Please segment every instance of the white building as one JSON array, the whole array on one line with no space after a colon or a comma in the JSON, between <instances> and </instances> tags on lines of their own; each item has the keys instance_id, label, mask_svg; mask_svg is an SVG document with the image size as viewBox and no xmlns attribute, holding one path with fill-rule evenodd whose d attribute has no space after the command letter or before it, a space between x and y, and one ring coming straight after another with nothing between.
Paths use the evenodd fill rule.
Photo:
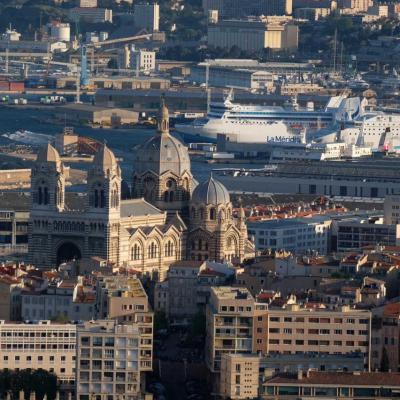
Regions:
<instances>
[{"instance_id":1,"label":"white building","mask_svg":"<svg viewBox=\"0 0 400 400\"><path fill-rule=\"evenodd\" d=\"M1 348L0 365L1 370L7 369L11 370L20 369L43 369L56 374L59 380L63 383L73 384L75 380L76 332L76 325L70 324L59 324L48 321L41 321L33 324L7 323L4 321L0 321L0 344Z\"/></svg>"},{"instance_id":2,"label":"white building","mask_svg":"<svg viewBox=\"0 0 400 400\"><path fill-rule=\"evenodd\" d=\"M209 69L209 77L208 82L210 86L217 87L230 87L242 89L268 90L272 90L274 83L274 76L271 72L259 70L255 70L243 68L231 68L227 67L211 66ZM203 62L191 68L191 73L190 77L192 81L201 84L206 83L206 67L207 63Z\"/></svg>"},{"instance_id":3,"label":"white building","mask_svg":"<svg viewBox=\"0 0 400 400\"><path fill-rule=\"evenodd\" d=\"M56 41L63 42L70 42L70 24L68 23L53 22L49 24L50 26L50 35L51 39Z\"/></svg>"},{"instance_id":4,"label":"white building","mask_svg":"<svg viewBox=\"0 0 400 400\"><path fill-rule=\"evenodd\" d=\"M248 223L248 230L249 238L254 238L254 243L257 250L263 250L267 249L278 250L287 250L297 254L303 254L312 251L318 252L318 254L327 254L329 250L329 244L331 220L329 217L321 216L316 216L307 218L291 218L280 220L272 220L253 222Z\"/></svg>"},{"instance_id":5,"label":"white building","mask_svg":"<svg viewBox=\"0 0 400 400\"><path fill-rule=\"evenodd\" d=\"M81 7L77 7L70 10L69 16L72 21L76 21L80 20L85 21L92 23L102 23L106 22L113 23L113 15L111 9L97 8Z\"/></svg>"},{"instance_id":6,"label":"white building","mask_svg":"<svg viewBox=\"0 0 400 400\"><path fill-rule=\"evenodd\" d=\"M160 16L159 5L156 3L150 4L152 3L138 3L140 4L135 4L134 9L134 25L136 30L144 29L149 32L155 32L159 31L159 20Z\"/></svg>"},{"instance_id":7,"label":"white building","mask_svg":"<svg viewBox=\"0 0 400 400\"><path fill-rule=\"evenodd\" d=\"M78 345L76 376L76 398L82 400L91 398L94 393L99 400L119 399L124 400L133 400L138 398L141 391L141 383L145 383L143 372L152 370L152 329L147 333L143 332L137 324L120 325L111 319L103 321L87 322L77 328L77 347Z\"/></svg>"},{"instance_id":8,"label":"white building","mask_svg":"<svg viewBox=\"0 0 400 400\"><path fill-rule=\"evenodd\" d=\"M142 49L136 49L133 44L129 52L129 67L137 71L148 72L155 70L156 52L154 51L150 51Z\"/></svg>"},{"instance_id":9,"label":"white building","mask_svg":"<svg viewBox=\"0 0 400 400\"><path fill-rule=\"evenodd\" d=\"M2 36L2 40L9 41L19 41L21 36L22 35L15 30L9 29L7 29L5 33Z\"/></svg>"},{"instance_id":10,"label":"white building","mask_svg":"<svg viewBox=\"0 0 400 400\"><path fill-rule=\"evenodd\" d=\"M98 5L98 1L96 0L80 0L78 1L79 7L84 8L96 8Z\"/></svg>"}]
</instances>

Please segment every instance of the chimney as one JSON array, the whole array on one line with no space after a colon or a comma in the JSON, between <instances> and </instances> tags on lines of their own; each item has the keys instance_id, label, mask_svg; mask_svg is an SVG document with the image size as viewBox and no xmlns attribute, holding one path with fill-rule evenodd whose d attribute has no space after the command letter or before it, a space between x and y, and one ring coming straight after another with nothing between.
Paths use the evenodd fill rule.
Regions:
<instances>
[{"instance_id":1,"label":"chimney","mask_svg":"<svg viewBox=\"0 0 400 400\"><path fill-rule=\"evenodd\" d=\"M303 372L300 368L297 372L297 380L302 380L303 376Z\"/></svg>"},{"instance_id":2,"label":"chimney","mask_svg":"<svg viewBox=\"0 0 400 400\"><path fill-rule=\"evenodd\" d=\"M309 368L306 373L306 377L309 378L310 377L310 373L311 371Z\"/></svg>"}]
</instances>

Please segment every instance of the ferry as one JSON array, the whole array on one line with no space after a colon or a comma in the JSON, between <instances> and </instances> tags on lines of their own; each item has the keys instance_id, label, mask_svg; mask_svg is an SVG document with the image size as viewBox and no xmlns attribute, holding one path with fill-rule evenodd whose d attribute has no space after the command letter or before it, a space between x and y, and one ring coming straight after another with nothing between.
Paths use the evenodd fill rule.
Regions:
<instances>
[{"instance_id":1,"label":"ferry","mask_svg":"<svg viewBox=\"0 0 400 400\"><path fill-rule=\"evenodd\" d=\"M338 126L343 121L348 122L357 119L362 112L362 105L359 98L348 98L343 95L330 98L325 108L321 110L314 110L313 104L309 103L306 108L300 108L295 98L283 106L264 106L244 105L233 102L232 91L222 103L210 103L209 110L206 117L196 119L190 123L185 124L175 123L175 130L184 137L190 140L209 141L216 141L218 133L230 136L237 142L254 143L263 143L270 142L287 143L301 142L302 133L305 129L309 136L315 132Z\"/></svg>"}]
</instances>

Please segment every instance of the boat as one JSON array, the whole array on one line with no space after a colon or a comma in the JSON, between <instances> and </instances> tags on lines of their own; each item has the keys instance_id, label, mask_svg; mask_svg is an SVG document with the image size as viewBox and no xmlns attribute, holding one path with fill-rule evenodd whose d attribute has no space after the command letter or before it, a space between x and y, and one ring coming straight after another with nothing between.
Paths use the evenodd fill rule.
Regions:
<instances>
[{"instance_id":1,"label":"boat","mask_svg":"<svg viewBox=\"0 0 400 400\"><path fill-rule=\"evenodd\" d=\"M349 80L348 85L349 88L355 90L365 90L369 88L370 87L369 83L362 78L360 74L357 74L353 79Z\"/></svg>"},{"instance_id":2,"label":"boat","mask_svg":"<svg viewBox=\"0 0 400 400\"><path fill-rule=\"evenodd\" d=\"M175 130L186 139L202 141L216 141L218 134L228 135L237 142L252 143L297 143L301 141L301 132L306 129L310 137L317 131L336 126L342 122L348 122L358 117L361 112L361 102L358 97L348 98L344 95L337 96L330 98L325 108L321 110L314 110L313 104L308 104L306 108L300 108L295 97L283 106L274 106L244 105L233 102L232 92L231 91L224 101L210 103L209 110L205 118L198 118L187 124L175 123Z\"/></svg>"}]
</instances>

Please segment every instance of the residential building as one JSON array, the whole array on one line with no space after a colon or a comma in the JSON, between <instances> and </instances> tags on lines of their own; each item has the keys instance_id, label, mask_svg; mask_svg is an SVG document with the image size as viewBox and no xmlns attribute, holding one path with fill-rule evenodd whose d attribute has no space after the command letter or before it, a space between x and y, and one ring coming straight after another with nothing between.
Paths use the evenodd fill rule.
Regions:
<instances>
[{"instance_id":1,"label":"residential building","mask_svg":"<svg viewBox=\"0 0 400 400\"><path fill-rule=\"evenodd\" d=\"M222 354L221 359L220 384L220 388L219 392L222 398L231 399L244 399L257 398L258 396L259 378L260 356L256 355L230 354Z\"/></svg>"},{"instance_id":2,"label":"residential building","mask_svg":"<svg viewBox=\"0 0 400 400\"><path fill-rule=\"evenodd\" d=\"M159 5L156 3L138 3L134 5L134 25L136 30L141 30L143 29L149 32L159 32L159 22L160 14Z\"/></svg>"},{"instance_id":3,"label":"residential building","mask_svg":"<svg viewBox=\"0 0 400 400\"><path fill-rule=\"evenodd\" d=\"M241 18L251 16L271 16L292 15L292 0L251 0L245 3L238 0L203 0L202 3L204 12L206 13L210 10L214 10L218 11L218 15L221 19L236 18Z\"/></svg>"},{"instance_id":4,"label":"residential building","mask_svg":"<svg viewBox=\"0 0 400 400\"><path fill-rule=\"evenodd\" d=\"M252 353L253 322L253 318L255 303L254 299L246 288L222 287L212 287L210 299L206 307L206 335L205 358L208 368L213 372L218 372L221 368L221 358L224 353L247 354Z\"/></svg>"},{"instance_id":5,"label":"residential building","mask_svg":"<svg viewBox=\"0 0 400 400\"><path fill-rule=\"evenodd\" d=\"M263 383L269 380L273 376L280 373L291 374L297 374L300 365L303 370L324 371L334 372L343 371L352 371L356 372L364 370L363 358L356 354L348 355L342 355L328 354L330 355L286 354L272 355L264 356L252 354L223 354L221 360L220 382L219 393L223 399L233 399L237 400L241 399L258 398L264 398L263 396L258 397L263 387ZM284 397L285 400L292 397Z\"/></svg>"},{"instance_id":6,"label":"residential building","mask_svg":"<svg viewBox=\"0 0 400 400\"><path fill-rule=\"evenodd\" d=\"M367 14L370 15L378 16L380 18L388 18L389 16L389 6L385 4L381 5L377 4L379 5L375 5L368 7Z\"/></svg>"},{"instance_id":7,"label":"residential building","mask_svg":"<svg viewBox=\"0 0 400 400\"><path fill-rule=\"evenodd\" d=\"M145 388L145 381L144 372L152 370L152 341L143 337L137 324L120 325L114 320L85 322L77 327L77 338L76 399L81 400L89 400L94 392L99 400L119 399L124 400L137 400Z\"/></svg>"},{"instance_id":8,"label":"residential building","mask_svg":"<svg viewBox=\"0 0 400 400\"><path fill-rule=\"evenodd\" d=\"M255 306L253 333L253 352L259 352L263 354L294 354L298 353L317 354L340 354L359 353L363 354L365 367L368 371L370 364L370 347L371 315L370 311L352 309L347 305L335 310L331 310L324 308L310 308L295 304L290 304L283 308L270 307L266 311Z\"/></svg>"},{"instance_id":9,"label":"residential building","mask_svg":"<svg viewBox=\"0 0 400 400\"><path fill-rule=\"evenodd\" d=\"M203 311L209 299L211 286L218 286L227 283L228 280L233 280L234 274L234 270L226 265L209 261L178 261L170 265L167 276L167 280L156 284L154 296L154 303L155 310L163 310L170 320L181 320L190 318L200 311Z\"/></svg>"},{"instance_id":10,"label":"residential building","mask_svg":"<svg viewBox=\"0 0 400 400\"><path fill-rule=\"evenodd\" d=\"M400 236L400 225L397 225L385 223L382 217L367 218L355 217L353 218L343 219L337 222L337 252L358 251L367 246L374 245L382 245L395 246L399 244Z\"/></svg>"},{"instance_id":11,"label":"residential building","mask_svg":"<svg viewBox=\"0 0 400 400\"><path fill-rule=\"evenodd\" d=\"M0 217L0 253L25 252L27 251L28 239L28 234L29 214L28 209L24 209L25 207L20 208L15 204L8 204L7 199L0 199L1 204Z\"/></svg>"},{"instance_id":12,"label":"residential building","mask_svg":"<svg viewBox=\"0 0 400 400\"><path fill-rule=\"evenodd\" d=\"M389 196L386 196L384 202L384 220L386 224L399 224L400 222L400 195L393 195Z\"/></svg>"},{"instance_id":13,"label":"residential building","mask_svg":"<svg viewBox=\"0 0 400 400\"><path fill-rule=\"evenodd\" d=\"M298 254L310 253L312 251L323 255L328 253L330 249L330 232L331 220L329 216L316 216L304 218L290 218L279 220L271 220L248 222L248 232L249 236L254 242L256 250L263 250L267 249L278 250L283 249Z\"/></svg>"},{"instance_id":14,"label":"residential building","mask_svg":"<svg viewBox=\"0 0 400 400\"><path fill-rule=\"evenodd\" d=\"M23 285L22 279L6 274L0 274L0 320L11 321L17 321L21 319L21 292Z\"/></svg>"},{"instance_id":15,"label":"residential building","mask_svg":"<svg viewBox=\"0 0 400 400\"><path fill-rule=\"evenodd\" d=\"M339 0L338 4L339 8L350 9L351 9L353 13L363 12L367 12L369 7L373 6L373 0Z\"/></svg>"},{"instance_id":16,"label":"residential building","mask_svg":"<svg viewBox=\"0 0 400 400\"><path fill-rule=\"evenodd\" d=\"M45 282L43 286L38 288L24 287L21 293L21 316L23 320L47 320L61 318L69 320L89 320L94 317L95 309L95 296L90 287L86 289L81 281L79 282L64 280L57 282Z\"/></svg>"},{"instance_id":17,"label":"residential building","mask_svg":"<svg viewBox=\"0 0 400 400\"><path fill-rule=\"evenodd\" d=\"M282 19L264 18L258 18L256 19L232 20L222 20L215 24L208 25L208 44L212 46L231 49L234 45L244 51L251 52L259 51L265 48L269 48L273 50L293 51L297 49L298 45L298 26L286 18Z\"/></svg>"},{"instance_id":18,"label":"residential building","mask_svg":"<svg viewBox=\"0 0 400 400\"><path fill-rule=\"evenodd\" d=\"M400 390L400 373L366 372L343 372L299 371L298 373L290 374L278 374L262 383L260 390L260 396L263 400L272 399L276 400L291 399L330 399L334 398L350 400L363 399L378 399L397 398Z\"/></svg>"},{"instance_id":19,"label":"residential building","mask_svg":"<svg viewBox=\"0 0 400 400\"><path fill-rule=\"evenodd\" d=\"M74 385L75 380L76 336L76 325L72 324L67 324L53 323L47 320L38 321L37 323L24 324L18 323L8 323L2 320L0 323L0 345L1 349L0 364L0 370L8 369L10 370L21 369L43 369L55 373L62 384Z\"/></svg>"},{"instance_id":20,"label":"residential building","mask_svg":"<svg viewBox=\"0 0 400 400\"><path fill-rule=\"evenodd\" d=\"M78 0L78 7L83 8L96 8L98 5L98 0Z\"/></svg>"},{"instance_id":21,"label":"residential building","mask_svg":"<svg viewBox=\"0 0 400 400\"><path fill-rule=\"evenodd\" d=\"M299 8L295 9L295 13L294 14L296 18L302 19L306 19L312 21L317 21L328 16L331 12L331 8L313 8L310 7L306 8Z\"/></svg>"},{"instance_id":22,"label":"residential building","mask_svg":"<svg viewBox=\"0 0 400 400\"><path fill-rule=\"evenodd\" d=\"M381 369L382 357L387 357L388 364L387 366L390 371L396 372L400 372L400 303L396 302L387 304L373 310L374 315L372 327L371 352L371 364L372 370L376 370ZM383 353L387 354L384 356Z\"/></svg>"}]
</instances>

